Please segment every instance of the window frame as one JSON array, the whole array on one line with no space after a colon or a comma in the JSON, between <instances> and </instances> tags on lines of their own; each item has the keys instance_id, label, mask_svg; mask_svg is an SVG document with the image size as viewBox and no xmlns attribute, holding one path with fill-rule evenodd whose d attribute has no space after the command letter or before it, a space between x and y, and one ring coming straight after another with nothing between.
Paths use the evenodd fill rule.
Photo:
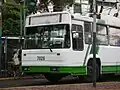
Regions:
<instances>
[{"instance_id":1,"label":"window frame","mask_svg":"<svg viewBox=\"0 0 120 90\"><path fill-rule=\"evenodd\" d=\"M84 50L84 35L83 35L83 26L82 25L78 25L78 24L72 24L72 28L71 31L72 31L72 48L74 51L83 51ZM75 38L73 38L73 33L75 31L75 33L78 33L79 34L79 36L76 41L75 41ZM80 42L79 44L78 42ZM74 45L76 45L75 47ZM76 43L76 44L73 43ZM74 28L73 28L74 27ZM81 36L82 35L82 36ZM74 41L73 40L74 40ZM75 42L74 42L75 41ZM76 45L77 44L77 45Z\"/></svg>"}]
</instances>

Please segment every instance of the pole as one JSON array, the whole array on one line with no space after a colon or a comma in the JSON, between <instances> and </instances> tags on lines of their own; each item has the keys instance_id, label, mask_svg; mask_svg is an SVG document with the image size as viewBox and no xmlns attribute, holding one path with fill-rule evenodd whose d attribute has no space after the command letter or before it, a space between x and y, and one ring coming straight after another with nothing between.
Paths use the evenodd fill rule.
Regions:
<instances>
[{"instance_id":1,"label":"pole","mask_svg":"<svg viewBox=\"0 0 120 90\"><path fill-rule=\"evenodd\" d=\"M4 73L6 74L3 76L6 76L7 72L6 73L7 69L7 53L8 55L7 50L7 37L5 37L4 50L5 60L4 58L5 62L4 60L5 64L4 70L5 72Z\"/></svg>"},{"instance_id":2,"label":"pole","mask_svg":"<svg viewBox=\"0 0 120 90\"><path fill-rule=\"evenodd\" d=\"M93 86L96 87L96 0L93 0Z\"/></svg>"},{"instance_id":3,"label":"pole","mask_svg":"<svg viewBox=\"0 0 120 90\"><path fill-rule=\"evenodd\" d=\"M2 52L2 37L1 39L2 35L2 12L1 14L2 10L2 1L0 1L0 77L1 75L1 69L2 63L1 65L2 61L1 62L2 58L2 54L1 56Z\"/></svg>"},{"instance_id":4,"label":"pole","mask_svg":"<svg viewBox=\"0 0 120 90\"><path fill-rule=\"evenodd\" d=\"M25 49L25 45L26 39L25 41L26 32L25 23L26 25L25 21L26 17L26 0L24 0L24 7L23 5L24 9L24 21L23 19L24 25L23 24L24 28L24 47Z\"/></svg>"},{"instance_id":5,"label":"pole","mask_svg":"<svg viewBox=\"0 0 120 90\"><path fill-rule=\"evenodd\" d=\"M22 6L20 2L20 49L22 49L22 27L23 29L22 25L23 27L22 20Z\"/></svg>"},{"instance_id":6,"label":"pole","mask_svg":"<svg viewBox=\"0 0 120 90\"><path fill-rule=\"evenodd\" d=\"M82 1L80 0L80 14L82 14Z\"/></svg>"}]
</instances>

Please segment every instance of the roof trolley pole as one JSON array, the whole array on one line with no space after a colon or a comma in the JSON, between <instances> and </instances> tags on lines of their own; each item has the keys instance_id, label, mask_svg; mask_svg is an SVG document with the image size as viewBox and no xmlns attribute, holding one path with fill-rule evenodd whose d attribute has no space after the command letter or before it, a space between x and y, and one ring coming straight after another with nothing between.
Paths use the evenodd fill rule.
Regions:
<instances>
[{"instance_id":1,"label":"roof trolley pole","mask_svg":"<svg viewBox=\"0 0 120 90\"><path fill-rule=\"evenodd\" d=\"M93 44L92 42L93 46L93 87L96 87L96 0L93 0Z\"/></svg>"}]
</instances>

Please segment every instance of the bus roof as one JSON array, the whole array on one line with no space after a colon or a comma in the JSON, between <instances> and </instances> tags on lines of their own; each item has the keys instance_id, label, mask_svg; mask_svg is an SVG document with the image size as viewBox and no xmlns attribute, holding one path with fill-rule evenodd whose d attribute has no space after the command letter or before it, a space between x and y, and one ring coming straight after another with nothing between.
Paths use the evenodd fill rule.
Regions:
<instances>
[{"instance_id":1,"label":"bus roof","mask_svg":"<svg viewBox=\"0 0 120 90\"><path fill-rule=\"evenodd\" d=\"M32 14L26 17L34 17L41 16L48 15L61 14L70 14L70 13L66 11L61 11L63 12L50 12L40 13Z\"/></svg>"},{"instance_id":2,"label":"bus roof","mask_svg":"<svg viewBox=\"0 0 120 90\"><path fill-rule=\"evenodd\" d=\"M49 17L46 17L47 16L55 15L60 14L67 14L74 20L78 20L82 21L91 22L92 23L93 22L93 18L88 16L83 16L79 14L81 13L70 14L69 12L65 11L61 12L50 12L52 13L49 12L37 14L35 14L27 16L27 18L33 17L32 22L31 19L25 19L27 20L26 25L26 26L33 25L33 26L39 24L40 25L41 24L45 25L43 24L47 24L54 23L52 24L59 23L60 16L59 19L57 16L53 18ZM104 16L103 15L101 19L97 19L96 22L99 24L112 27L119 28L120 28L119 23L120 23L120 19L116 17L108 15ZM66 18L67 16L63 19L62 18L63 23L69 23L69 18ZM33 18L35 17L39 17L39 16L43 16L43 17L42 19L41 17L39 21L38 18ZM44 15L45 17L44 19Z\"/></svg>"},{"instance_id":3,"label":"bus roof","mask_svg":"<svg viewBox=\"0 0 120 90\"><path fill-rule=\"evenodd\" d=\"M108 15L104 16L102 16L101 19L96 19L97 24L108 26L116 28L120 28L119 23L120 23L120 19L116 17ZM92 17L84 16L83 16L79 14L73 14L72 17L73 15L73 20L77 20L89 22L93 23L93 18Z\"/></svg>"}]
</instances>

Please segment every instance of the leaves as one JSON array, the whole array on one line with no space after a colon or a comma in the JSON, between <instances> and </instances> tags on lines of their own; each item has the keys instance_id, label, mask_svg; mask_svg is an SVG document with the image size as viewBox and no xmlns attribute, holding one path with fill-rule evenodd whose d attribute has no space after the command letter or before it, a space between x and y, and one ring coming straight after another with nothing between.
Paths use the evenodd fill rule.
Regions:
<instances>
[{"instance_id":1,"label":"leaves","mask_svg":"<svg viewBox=\"0 0 120 90\"><path fill-rule=\"evenodd\" d=\"M20 35L20 5L14 2L15 3L10 2L6 2L3 6L3 14L2 12L3 16L2 14L3 20L3 35L15 35L13 36L17 35Z\"/></svg>"},{"instance_id":2,"label":"leaves","mask_svg":"<svg viewBox=\"0 0 120 90\"><path fill-rule=\"evenodd\" d=\"M22 0L5 0L8 2L4 3L3 7L3 11L2 15L3 19L3 35L15 35L13 36L17 35L20 35L20 10L21 6L23 10L23 8L22 4L20 7L19 2ZM66 5L70 5L73 4L74 0L40 0L40 4L38 5L37 9L40 9L38 10L42 12L47 11L48 13L48 6L50 2L53 3L54 7L54 11L62 11L63 9Z\"/></svg>"},{"instance_id":3,"label":"leaves","mask_svg":"<svg viewBox=\"0 0 120 90\"><path fill-rule=\"evenodd\" d=\"M48 11L48 7L47 7L51 1L52 4L53 2L54 7L54 9L53 7L54 11L62 11L65 7L65 6L69 5L67 6L71 6L74 2L74 0L40 0L40 5L38 6L39 10L45 12L43 11Z\"/></svg>"}]
</instances>

